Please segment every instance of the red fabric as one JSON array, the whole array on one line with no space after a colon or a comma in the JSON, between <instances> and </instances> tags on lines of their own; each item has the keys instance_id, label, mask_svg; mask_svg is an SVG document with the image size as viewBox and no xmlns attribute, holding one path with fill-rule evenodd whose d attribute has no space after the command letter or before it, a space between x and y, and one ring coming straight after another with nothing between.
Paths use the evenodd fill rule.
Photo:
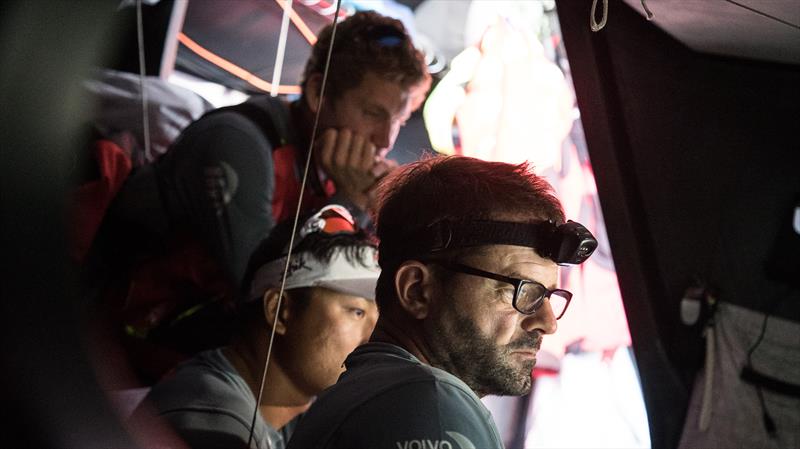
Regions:
<instances>
[{"instance_id":1,"label":"red fabric","mask_svg":"<svg viewBox=\"0 0 800 449\"><path fill-rule=\"evenodd\" d=\"M273 150L273 160L275 176L275 191L272 204L273 217L277 223L294 216L300 194L302 174L298 174L296 169L297 165L296 159L297 153L293 145L286 145ZM332 181L328 180L324 186L325 196L314 195L313 190L307 185L304 194L302 210L306 211L323 207L327 201L336 192Z\"/></svg>"},{"instance_id":2,"label":"red fabric","mask_svg":"<svg viewBox=\"0 0 800 449\"><path fill-rule=\"evenodd\" d=\"M117 193L132 169L132 163L127 153L112 141L106 140L99 140L94 143L94 155L97 161L100 174L99 179L84 184L78 187L73 196L73 205L71 213L71 256L79 262L83 261L94 239L95 235L112 200Z\"/></svg>"},{"instance_id":3,"label":"red fabric","mask_svg":"<svg viewBox=\"0 0 800 449\"><path fill-rule=\"evenodd\" d=\"M532 377L535 379L542 377L553 377L559 375L559 370L548 368L541 368L537 367L532 370Z\"/></svg>"}]
</instances>

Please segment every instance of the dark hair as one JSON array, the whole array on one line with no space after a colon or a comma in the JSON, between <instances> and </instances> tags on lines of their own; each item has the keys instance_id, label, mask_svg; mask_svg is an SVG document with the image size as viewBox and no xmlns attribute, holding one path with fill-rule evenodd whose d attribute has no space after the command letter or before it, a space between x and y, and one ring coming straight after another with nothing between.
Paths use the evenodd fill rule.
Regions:
<instances>
[{"instance_id":1,"label":"dark hair","mask_svg":"<svg viewBox=\"0 0 800 449\"><path fill-rule=\"evenodd\" d=\"M370 72L383 78L395 81L405 88L410 87L429 77L423 54L415 48L402 23L398 20L370 11L356 13L338 24L329 68L327 81L331 98L336 99L343 92L360 84L365 73ZM330 47L333 27L329 24L320 33L305 68L302 84L304 92L308 79L315 73L323 73L329 47Z\"/></svg>"},{"instance_id":2,"label":"dark hair","mask_svg":"<svg viewBox=\"0 0 800 449\"><path fill-rule=\"evenodd\" d=\"M403 243L410 231L420 229L443 220L474 220L497 219L501 216L517 215L530 220L552 220L558 224L564 223L564 212L549 183L532 172L532 167L526 163L514 164L486 161L463 156L429 157L397 169L382 181L378 194L377 233L383 251L390 251ZM376 301L379 308L394 296L394 277L396 269L402 259L397 259L390 254L382 254L381 260L395 260L390 266L383 266L376 290Z\"/></svg>"},{"instance_id":3,"label":"dark hair","mask_svg":"<svg viewBox=\"0 0 800 449\"><path fill-rule=\"evenodd\" d=\"M300 241L296 240L292 253L306 252L322 263L328 263L337 249L343 248L346 259L352 263L361 263L364 252L368 248L375 248L377 244L362 229L354 233L342 233L330 235L322 233L311 233ZM268 236L258 246L251 256L240 288L243 295L249 293L250 285L257 270L266 264L286 255L292 231L293 219L288 219L275 226ZM312 214L308 214L299 220L300 227Z\"/></svg>"}]
</instances>

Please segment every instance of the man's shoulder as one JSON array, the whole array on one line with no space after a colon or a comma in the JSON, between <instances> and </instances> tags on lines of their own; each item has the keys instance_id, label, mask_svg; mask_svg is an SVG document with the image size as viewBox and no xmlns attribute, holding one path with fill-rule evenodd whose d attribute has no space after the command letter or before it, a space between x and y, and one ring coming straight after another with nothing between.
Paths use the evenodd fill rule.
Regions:
<instances>
[{"instance_id":1,"label":"man's shoulder","mask_svg":"<svg viewBox=\"0 0 800 449\"><path fill-rule=\"evenodd\" d=\"M275 99L268 95L257 95L240 104L223 107L207 113L204 117L210 120L216 117L226 117L228 121L238 119L253 125L261 131L276 147L284 145L290 141L292 116L290 112L289 104L279 99Z\"/></svg>"},{"instance_id":2,"label":"man's shoulder","mask_svg":"<svg viewBox=\"0 0 800 449\"><path fill-rule=\"evenodd\" d=\"M217 349L201 353L177 367L174 373L153 387L147 398L160 414L184 410L202 411L227 410L233 413L253 408L255 402L244 381L223 355L221 350Z\"/></svg>"},{"instance_id":3,"label":"man's shoulder","mask_svg":"<svg viewBox=\"0 0 800 449\"><path fill-rule=\"evenodd\" d=\"M176 144L187 140L193 144L197 144L192 138L201 137L206 140L208 133L227 136L247 136L252 139L262 138L274 148L285 145L293 139L292 128L292 118L288 104L281 100L272 98L268 95L256 95L246 101L238 104L220 107L207 112L184 129L180 137L176 140Z\"/></svg>"},{"instance_id":4,"label":"man's shoulder","mask_svg":"<svg viewBox=\"0 0 800 449\"><path fill-rule=\"evenodd\" d=\"M387 367L376 370L368 375L360 378L354 378L349 382L352 389L358 389L364 392L359 402L361 407L374 407L378 410L386 410L388 414L398 416L395 412L401 412L399 416L423 413L436 415L469 409L478 411L485 410L479 399L471 389L459 379L446 371L426 365L410 365L393 369Z\"/></svg>"},{"instance_id":5,"label":"man's shoulder","mask_svg":"<svg viewBox=\"0 0 800 449\"><path fill-rule=\"evenodd\" d=\"M293 438L297 438L298 447L312 446L331 447L379 447L401 445L403 441L423 440L444 441L448 438L454 441L462 436L482 446L493 447L497 434L489 413L471 389L458 378L440 369L423 364L403 351L390 350L386 351L374 347L358 350L347 359L355 365L350 367L337 384L324 392L302 420Z\"/></svg>"},{"instance_id":6,"label":"man's shoulder","mask_svg":"<svg viewBox=\"0 0 800 449\"><path fill-rule=\"evenodd\" d=\"M455 376L439 368L417 362L392 360L393 361L377 361L373 364L364 365L349 371L342 376L341 387L350 386L352 388L377 397L397 389L423 389L434 395L449 394L458 394L478 401L474 393L465 383Z\"/></svg>"},{"instance_id":7,"label":"man's shoulder","mask_svg":"<svg viewBox=\"0 0 800 449\"><path fill-rule=\"evenodd\" d=\"M477 399L471 389L460 379L446 371L420 362L417 358L404 349L396 345L385 343L368 343L356 349L348 358L346 362L347 369L335 387L352 385L356 388L368 387L375 393L407 385L428 384L436 384L445 389L454 389L462 392Z\"/></svg>"},{"instance_id":8,"label":"man's shoulder","mask_svg":"<svg viewBox=\"0 0 800 449\"><path fill-rule=\"evenodd\" d=\"M152 388L142 406L169 422L176 432L189 443L191 447L239 447L247 441L252 414L255 409L255 399L246 384L223 354L222 350L218 349L201 353L188 361L178 366L173 374ZM275 431L267 427L263 420L256 420L255 439L260 442L258 447L268 447L266 440L277 440Z\"/></svg>"},{"instance_id":9,"label":"man's shoulder","mask_svg":"<svg viewBox=\"0 0 800 449\"><path fill-rule=\"evenodd\" d=\"M396 370L392 372L373 372L374 378L361 378L348 385L330 389L325 397L321 396L301 421L290 442L290 448L315 447L332 448L412 447L501 448L500 438L490 414L473 392L461 382L424 367L411 367L406 370ZM380 375L395 376L391 379L376 379Z\"/></svg>"}]
</instances>

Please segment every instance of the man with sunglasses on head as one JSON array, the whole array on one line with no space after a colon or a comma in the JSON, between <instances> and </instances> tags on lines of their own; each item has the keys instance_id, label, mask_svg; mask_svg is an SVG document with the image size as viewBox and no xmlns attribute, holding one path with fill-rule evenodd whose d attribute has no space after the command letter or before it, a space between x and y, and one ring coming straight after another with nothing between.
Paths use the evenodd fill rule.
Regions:
<instances>
[{"instance_id":1,"label":"man with sunglasses on head","mask_svg":"<svg viewBox=\"0 0 800 449\"><path fill-rule=\"evenodd\" d=\"M134 327L137 335L152 332L152 322L164 323L185 315L181 312L215 298L227 298L244 276L247 260L261 238L276 222L293 217L303 190L302 212L330 204L341 204L348 208L362 227L369 227L376 183L397 165L386 157L406 120L421 104L432 82L423 55L414 45L400 21L371 12L358 12L337 24L335 38L332 24L320 32L304 70L300 97L290 103L261 93L242 104L213 110L188 126L159 161L135 171L117 196L112 212L115 228L113 260L143 261L144 267L126 265L134 287L123 294L128 313L124 323ZM306 186L302 190L304 169L309 151L313 153ZM310 148L312 135L316 135L314 149ZM331 46L330 66L326 64Z\"/></svg>"},{"instance_id":2,"label":"man with sunglasses on head","mask_svg":"<svg viewBox=\"0 0 800 449\"><path fill-rule=\"evenodd\" d=\"M531 373L543 336L556 331L557 321L566 311L572 294L557 288L560 264L583 263L598 244L587 229L575 222L565 222L562 208L546 181L532 173L526 164L516 165L459 157L426 159L400 169L382 184L377 223L382 270L375 296L381 314L370 342L356 349L345 361L346 370L335 385L323 393L301 420L288 448L499 448L503 446L491 415L478 399L485 395L521 395L529 392L532 384Z\"/></svg>"},{"instance_id":3,"label":"man with sunglasses on head","mask_svg":"<svg viewBox=\"0 0 800 449\"><path fill-rule=\"evenodd\" d=\"M343 370L344 359L357 346L368 339L377 319L374 291L379 272L376 249L363 231L357 229L351 215L342 206L327 206L306 221L297 233L286 277L284 294L278 307L292 225L291 220L278 225L253 254L248 267L243 300L238 306L238 321L231 345L203 352L178 367L173 374L152 388L144 404L170 424L191 448L243 448L247 445L267 354L271 354L253 432L251 447L277 449L284 447L295 426L297 416L307 409L313 397L332 384ZM141 425L145 422L140 410L134 423ZM274 325L275 333L270 352L270 337Z\"/></svg>"},{"instance_id":4,"label":"man with sunglasses on head","mask_svg":"<svg viewBox=\"0 0 800 449\"><path fill-rule=\"evenodd\" d=\"M214 110L189 126L156 166L161 198L171 220L177 224L187 221L202 224L194 227L224 269L237 280L242 277L247 257L258 242L258 236L276 222L294 215L311 138L316 133L315 143L303 205L306 211L330 203L346 205L362 226L368 222L377 181L396 165L385 157L393 146L401 127L423 101L431 82L423 54L417 50L400 21L372 12L359 12L339 22L334 37L332 24L324 28L313 46L303 74L300 98L290 103L263 94L253 96L243 104ZM331 45L330 65L325 67Z\"/></svg>"}]
</instances>

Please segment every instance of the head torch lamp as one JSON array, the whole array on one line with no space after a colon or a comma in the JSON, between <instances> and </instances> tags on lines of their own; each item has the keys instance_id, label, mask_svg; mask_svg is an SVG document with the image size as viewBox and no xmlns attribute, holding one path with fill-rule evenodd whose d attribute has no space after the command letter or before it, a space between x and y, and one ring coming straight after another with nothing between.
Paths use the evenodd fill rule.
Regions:
<instances>
[{"instance_id":1,"label":"head torch lamp","mask_svg":"<svg viewBox=\"0 0 800 449\"><path fill-rule=\"evenodd\" d=\"M485 220L451 221L445 220L411 233L396 248L381 242L380 258L382 266L390 259L395 262L433 254L451 249L483 245L502 244L521 246L533 248L540 256L550 259L560 265L573 265L582 263L597 249L598 242L588 229L573 220L557 226L553 221L544 221L533 223L506 222Z\"/></svg>"}]
</instances>

